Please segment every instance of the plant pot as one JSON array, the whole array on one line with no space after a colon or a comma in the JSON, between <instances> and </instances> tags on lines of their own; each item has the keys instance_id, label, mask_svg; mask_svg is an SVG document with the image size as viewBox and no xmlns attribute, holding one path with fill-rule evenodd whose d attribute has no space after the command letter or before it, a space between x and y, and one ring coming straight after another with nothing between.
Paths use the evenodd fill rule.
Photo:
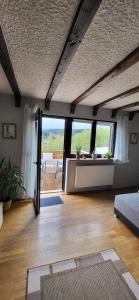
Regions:
<instances>
[{"instance_id":1,"label":"plant pot","mask_svg":"<svg viewBox=\"0 0 139 300\"><path fill-rule=\"evenodd\" d=\"M80 159L80 151L77 151L76 154L76 159Z\"/></svg>"},{"instance_id":2,"label":"plant pot","mask_svg":"<svg viewBox=\"0 0 139 300\"><path fill-rule=\"evenodd\" d=\"M9 201L3 202L3 211L4 213L8 212L11 207L12 200L7 200Z\"/></svg>"}]
</instances>

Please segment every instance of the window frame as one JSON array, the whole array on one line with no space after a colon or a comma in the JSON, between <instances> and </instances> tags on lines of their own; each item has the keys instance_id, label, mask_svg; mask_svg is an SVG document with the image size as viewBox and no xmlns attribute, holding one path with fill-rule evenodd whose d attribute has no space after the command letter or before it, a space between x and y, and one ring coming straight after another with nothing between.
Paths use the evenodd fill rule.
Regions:
<instances>
[{"instance_id":1,"label":"window frame","mask_svg":"<svg viewBox=\"0 0 139 300\"><path fill-rule=\"evenodd\" d=\"M57 115L53 115L45 113L43 113L42 116L57 118L65 119L66 123L65 130L65 136L64 155L64 159L74 157L76 155L71 153L71 148L72 130L72 124L74 120L78 120L82 122L82 121L87 122L91 122L92 124L91 132L90 149L90 156L92 153L95 149L96 131L96 127L98 122L106 123L110 123L113 124L113 128L112 147L112 157L114 157L115 145L116 139L117 121L112 121L114 120L109 121L98 119L89 119L77 117L73 118L73 117ZM87 154L86 156L88 156Z\"/></svg>"},{"instance_id":2,"label":"window frame","mask_svg":"<svg viewBox=\"0 0 139 300\"><path fill-rule=\"evenodd\" d=\"M88 153L85 153L84 156L86 156L90 155L90 147L92 139L92 121L90 120L80 119L74 118L73 120L72 118L71 131L71 138L70 153L71 155L75 155L77 154L73 153L71 149L72 145L72 136L73 124L74 122L81 123L86 123L87 125L87 123L91 125L90 128L90 136Z\"/></svg>"},{"instance_id":3,"label":"window frame","mask_svg":"<svg viewBox=\"0 0 139 300\"><path fill-rule=\"evenodd\" d=\"M108 126L112 127L110 129L109 147L108 152L112 152L113 157L114 155L114 144L113 146L114 140L114 122L101 121L97 121L96 128L96 134L97 132L97 125ZM98 155L103 155L100 153L98 153ZM95 144L96 142L96 137L95 139ZM95 146L94 151L96 147L97 146Z\"/></svg>"},{"instance_id":4,"label":"window frame","mask_svg":"<svg viewBox=\"0 0 139 300\"><path fill-rule=\"evenodd\" d=\"M71 141L72 143L72 126L73 122L77 121L82 122L91 123L91 128L90 145L90 152L88 154L84 154L85 157L91 156L92 152L95 151L96 136L97 124L103 124L101 125L111 124L112 128L111 139L110 143L111 145L110 150L112 153L112 157L114 157L115 145L116 138L116 134L117 122L115 121L110 121L98 120L94 120L78 118L72 118L71 125ZM75 157L75 153L72 153L71 148L71 143L70 145L70 157ZM101 154L98 153L99 157Z\"/></svg>"}]
</instances>

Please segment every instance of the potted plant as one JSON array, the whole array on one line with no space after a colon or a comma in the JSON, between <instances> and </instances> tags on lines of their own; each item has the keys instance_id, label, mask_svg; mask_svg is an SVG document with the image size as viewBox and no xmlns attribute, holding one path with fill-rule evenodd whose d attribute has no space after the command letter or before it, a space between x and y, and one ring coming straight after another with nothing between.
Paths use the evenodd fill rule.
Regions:
<instances>
[{"instance_id":1,"label":"potted plant","mask_svg":"<svg viewBox=\"0 0 139 300\"><path fill-rule=\"evenodd\" d=\"M112 157L112 152L107 152L105 155L105 156L107 159L111 159Z\"/></svg>"},{"instance_id":2,"label":"potted plant","mask_svg":"<svg viewBox=\"0 0 139 300\"><path fill-rule=\"evenodd\" d=\"M81 147L79 144L77 147L76 145L76 158L79 159L80 159Z\"/></svg>"},{"instance_id":3,"label":"potted plant","mask_svg":"<svg viewBox=\"0 0 139 300\"><path fill-rule=\"evenodd\" d=\"M5 159L3 159L0 164L1 168L0 175L0 201L3 202L3 208L4 212L8 211L9 210L11 206L12 200L15 200L17 197L18 192L21 188L21 190L25 190L23 183L23 175L21 171L17 166L11 165L10 159L8 163L6 163Z\"/></svg>"}]
</instances>

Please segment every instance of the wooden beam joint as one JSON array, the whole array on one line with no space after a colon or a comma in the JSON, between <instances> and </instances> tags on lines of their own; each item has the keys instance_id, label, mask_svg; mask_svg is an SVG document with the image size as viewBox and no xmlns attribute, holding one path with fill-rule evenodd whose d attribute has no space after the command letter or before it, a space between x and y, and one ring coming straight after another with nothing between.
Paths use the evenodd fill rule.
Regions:
<instances>
[{"instance_id":1,"label":"wooden beam joint","mask_svg":"<svg viewBox=\"0 0 139 300\"><path fill-rule=\"evenodd\" d=\"M93 109L92 115L94 116L98 116L97 115L99 107L98 106L94 106Z\"/></svg>"},{"instance_id":2,"label":"wooden beam joint","mask_svg":"<svg viewBox=\"0 0 139 300\"><path fill-rule=\"evenodd\" d=\"M134 117L136 112L135 111L131 111L129 114L129 120L132 121Z\"/></svg>"},{"instance_id":3,"label":"wooden beam joint","mask_svg":"<svg viewBox=\"0 0 139 300\"><path fill-rule=\"evenodd\" d=\"M50 100L47 99L45 102L45 108L46 110L50 110Z\"/></svg>"},{"instance_id":4,"label":"wooden beam joint","mask_svg":"<svg viewBox=\"0 0 139 300\"><path fill-rule=\"evenodd\" d=\"M19 96L15 95L15 107L16 107L20 108L21 106L21 97L22 96L18 95Z\"/></svg>"},{"instance_id":5,"label":"wooden beam joint","mask_svg":"<svg viewBox=\"0 0 139 300\"><path fill-rule=\"evenodd\" d=\"M72 104L70 104L70 113L74 114L75 113L76 105Z\"/></svg>"},{"instance_id":6,"label":"wooden beam joint","mask_svg":"<svg viewBox=\"0 0 139 300\"><path fill-rule=\"evenodd\" d=\"M115 118L117 116L118 110L119 109L113 109L112 111L111 118Z\"/></svg>"}]
</instances>

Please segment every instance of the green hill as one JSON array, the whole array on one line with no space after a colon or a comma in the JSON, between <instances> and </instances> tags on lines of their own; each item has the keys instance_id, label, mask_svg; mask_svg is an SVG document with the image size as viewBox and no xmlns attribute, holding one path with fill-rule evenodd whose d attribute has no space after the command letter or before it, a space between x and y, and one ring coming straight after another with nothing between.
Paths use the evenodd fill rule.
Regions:
<instances>
[{"instance_id":1,"label":"green hill","mask_svg":"<svg viewBox=\"0 0 139 300\"><path fill-rule=\"evenodd\" d=\"M63 146L64 140L63 133L61 130L57 129L58 130L51 130L43 132L42 137L42 150L43 152L47 152L57 151L63 150ZM82 150L85 151L89 151L90 145L90 130L86 129L84 130L74 130L73 134L72 135L72 143L71 147L72 151L76 152L76 146L80 145ZM97 128L96 139L96 147L104 147L108 145L109 143L110 128L109 127L101 128L103 127L99 127Z\"/></svg>"}]
</instances>

